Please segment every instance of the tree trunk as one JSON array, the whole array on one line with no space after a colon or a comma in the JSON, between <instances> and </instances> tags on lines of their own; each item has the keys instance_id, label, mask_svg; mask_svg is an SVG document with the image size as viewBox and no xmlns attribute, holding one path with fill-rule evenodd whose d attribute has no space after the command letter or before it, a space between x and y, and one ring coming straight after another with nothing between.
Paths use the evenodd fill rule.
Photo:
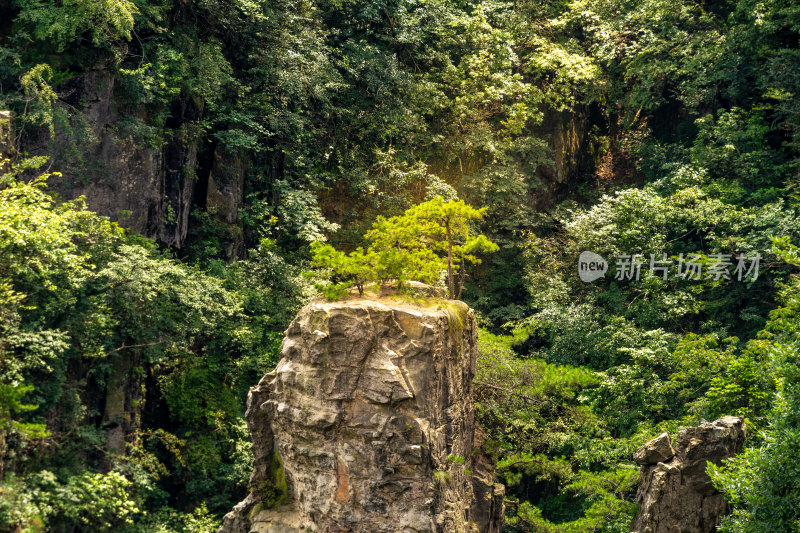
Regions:
<instances>
[{"instance_id":1,"label":"tree trunk","mask_svg":"<svg viewBox=\"0 0 800 533\"><path fill-rule=\"evenodd\" d=\"M464 264L464 260L463 257L459 266L459 277L458 281L456 299L460 299L463 290L463 286L466 274Z\"/></svg>"},{"instance_id":2,"label":"tree trunk","mask_svg":"<svg viewBox=\"0 0 800 533\"><path fill-rule=\"evenodd\" d=\"M453 266L452 255L452 239L449 219L445 219L445 225L448 244L448 262L447 269L449 298L454 300L455 294L455 290Z\"/></svg>"}]
</instances>

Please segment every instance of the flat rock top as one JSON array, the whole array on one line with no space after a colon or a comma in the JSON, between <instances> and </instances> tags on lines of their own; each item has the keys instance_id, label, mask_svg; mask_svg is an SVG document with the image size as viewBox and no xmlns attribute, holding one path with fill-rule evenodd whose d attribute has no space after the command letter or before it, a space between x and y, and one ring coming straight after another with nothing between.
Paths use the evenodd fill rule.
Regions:
<instances>
[{"instance_id":1,"label":"flat rock top","mask_svg":"<svg viewBox=\"0 0 800 533\"><path fill-rule=\"evenodd\" d=\"M336 310L352 308L357 309L374 309L382 311L397 309L425 314L434 314L445 313L449 310L465 314L470 310L466 303L456 300L449 300L436 297L410 296L400 296L396 295L380 296L371 294L359 295L351 295L340 300L334 301L328 301L323 296L315 299L308 305L325 310Z\"/></svg>"}]
</instances>

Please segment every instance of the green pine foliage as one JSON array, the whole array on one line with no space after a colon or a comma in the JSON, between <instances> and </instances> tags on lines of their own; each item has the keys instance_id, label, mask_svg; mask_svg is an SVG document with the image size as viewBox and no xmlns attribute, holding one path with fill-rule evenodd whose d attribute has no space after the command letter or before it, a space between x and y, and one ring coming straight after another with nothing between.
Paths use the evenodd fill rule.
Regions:
<instances>
[{"instance_id":1,"label":"green pine foliage","mask_svg":"<svg viewBox=\"0 0 800 533\"><path fill-rule=\"evenodd\" d=\"M318 241L312 244L313 260L315 264L326 268L343 281L325 289L329 299L335 299L348 283L352 283L363 296L365 284L377 281L381 283L392 280L402 287L403 282L411 280L436 285L444 273L449 298L456 299L460 297L468 263L479 264L481 260L476 253L497 251L499 247L482 234L473 235L470 226L470 221L481 218L486 209L475 209L460 200L445 201L440 196L406 210L405 214L389 218L379 216L365 237L369 245L366 251L360 247L348 254Z\"/></svg>"}]
</instances>

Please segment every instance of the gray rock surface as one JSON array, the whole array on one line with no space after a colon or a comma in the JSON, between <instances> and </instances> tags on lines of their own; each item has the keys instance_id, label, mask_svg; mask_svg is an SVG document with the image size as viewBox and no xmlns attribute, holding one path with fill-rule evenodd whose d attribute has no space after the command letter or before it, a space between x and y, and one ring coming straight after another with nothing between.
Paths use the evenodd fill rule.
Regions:
<instances>
[{"instance_id":1,"label":"gray rock surface","mask_svg":"<svg viewBox=\"0 0 800 533\"><path fill-rule=\"evenodd\" d=\"M164 151L148 147L130 137L121 137L117 131L121 117L114 104L115 75L106 68L76 74L68 82L56 88L60 97L73 108L80 111L73 119L74 132L79 132L78 137L63 128L57 128L55 138L51 140L45 131L24 140L24 149L31 153L51 156L52 170L63 174L49 179L49 189L68 199L84 196L90 209L124 226L144 235L157 238L172 246L180 243L185 235L188 211L180 207L179 200L191 195L191 182L182 185L165 183L169 170ZM187 163L194 163L194 154L188 154ZM162 222L170 218L169 228ZM75 158L76 150L81 157Z\"/></svg>"},{"instance_id":2,"label":"gray rock surface","mask_svg":"<svg viewBox=\"0 0 800 533\"><path fill-rule=\"evenodd\" d=\"M230 153L218 143L207 142L199 135L189 134L204 115L204 102L200 99L176 98L171 104L162 139L145 138L152 118L146 105L130 106L119 101L117 74L99 65L92 69L76 73L56 88L59 98L58 108L70 117L69 124L58 123L52 139L47 128L29 132L21 138L21 152L50 156L49 170L62 174L49 178L49 189L67 200L84 195L88 208L128 228L176 249L186 247L191 222L190 215L193 208L206 209L227 230L222 239L228 257L240 257L243 253L243 236L238 217L243 197L243 186L248 167L247 157L240 153ZM0 155L7 151L3 138L8 111L0 111Z\"/></svg>"},{"instance_id":3,"label":"gray rock surface","mask_svg":"<svg viewBox=\"0 0 800 533\"><path fill-rule=\"evenodd\" d=\"M714 488L706 471L708 461L718 465L722 460L733 456L741 450L745 437L744 418L727 416L710 423L703 423L699 426L686 428L679 432L677 446L673 453L668 434L663 434L640 447L635 454L636 463L642 465L637 500L641 506L630 531L636 533L710 533L716 530L722 516L728 512L728 507L721 494Z\"/></svg>"},{"instance_id":4,"label":"gray rock surface","mask_svg":"<svg viewBox=\"0 0 800 533\"><path fill-rule=\"evenodd\" d=\"M675 455L669 434L665 432L645 444L638 449L634 456L635 462L640 465L649 465L667 461Z\"/></svg>"},{"instance_id":5,"label":"gray rock surface","mask_svg":"<svg viewBox=\"0 0 800 533\"><path fill-rule=\"evenodd\" d=\"M255 461L250 494L225 517L221 533L267 532L449 532L499 533L502 526L504 487L492 481L493 462L480 452L481 431L476 429L470 391L476 363L477 328L473 312L461 302L429 299L430 307L409 304L393 298L371 299L354 298L339 302L315 302L303 308L286 332L280 364L250 391L246 415L253 440Z\"/></svg>"}]
</instances>

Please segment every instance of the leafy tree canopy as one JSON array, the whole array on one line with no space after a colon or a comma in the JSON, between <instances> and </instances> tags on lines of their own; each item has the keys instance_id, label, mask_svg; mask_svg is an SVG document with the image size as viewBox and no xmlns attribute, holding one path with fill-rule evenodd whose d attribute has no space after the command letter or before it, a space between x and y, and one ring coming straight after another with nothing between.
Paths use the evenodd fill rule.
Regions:
<instances>
[{"instance_id":1,"label":"leafy tree canopy","mask_svg":"<svg viewBox=\"0 0 800 533\"><path fill-rule=\"evenodd\" d=\"M317 242L312 247L315 263L331 269L335 275L340 276L353 283L362 295L366 282L395 280L400 284L408 279L430 283L437 283L445 270L448 295L451 299L460 297L468 263L477 264L481 261L476 253L497 251L498 247L483 234L473 235L470 222L481 218L486 209L474 209L462 200L444 201L440 196L408 209L403 215L387 218L379 216L365 237L369 244L368 249L359 248L349 254L336 250L330 245Z\"/></svg>"}]
</instances>

